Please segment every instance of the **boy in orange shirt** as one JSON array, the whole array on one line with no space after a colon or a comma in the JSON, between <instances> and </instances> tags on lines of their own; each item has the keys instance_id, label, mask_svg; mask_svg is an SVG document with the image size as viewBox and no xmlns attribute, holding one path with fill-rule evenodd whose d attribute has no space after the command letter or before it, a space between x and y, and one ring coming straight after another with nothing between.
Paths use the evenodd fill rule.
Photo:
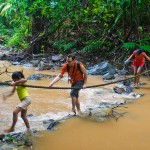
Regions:
<instances>
[{"instance_id":1,"label":"boy in orange shirt","mask_svg":"<svg viewBox=\"0 0 150 150\"><path fill-rule=\"evenodd\" d=\"M67 56L66 62L62 67L59 75L55 78L54 79L48 86L50 87L52 86L62 78L64 73L67 72L68 72L68 81L70 81L71 85L72 88L70 93L72 100L72 110L76 116L76 111L75 107L76 107L78 112L81 113L80 107L79 96L79 92L81 88L86 88L87 78L87 72L85 68L82 63L79 64L80 66L78 67L78 62L76 60L74 55L68 55L68 58ZM78 89L75 89L76 88Z\"/></svg>"}]
</instances>

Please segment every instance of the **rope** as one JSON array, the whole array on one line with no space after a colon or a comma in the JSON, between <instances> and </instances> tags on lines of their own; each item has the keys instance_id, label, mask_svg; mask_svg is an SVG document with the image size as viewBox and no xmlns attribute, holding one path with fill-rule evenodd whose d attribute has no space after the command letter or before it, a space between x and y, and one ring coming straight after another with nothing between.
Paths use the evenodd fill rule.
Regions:
<instances>
[{"instance_id":1,"label":"rope","mask_svg":"<svg viewBox=\"0 0 150 150\"><path fill-rule=\"evenodd\" d=\"M147 71L146 71L142 73L135 76L130 77L125 79L115 81L102 84L90 86L85 87L88 88L92 88L104 86L117 83L120 82L126 81L127 80L132 79L138 76L142 76L140 75L150 72L150 70L149 70ZM20 86L32 88L37 88L52 89L81 89L81 87L50 87L40 86L26 85L18 85ZM10 86L10 84L5 82L0 82L0 85L6 85Z\"/></svg>"}]
</instances>

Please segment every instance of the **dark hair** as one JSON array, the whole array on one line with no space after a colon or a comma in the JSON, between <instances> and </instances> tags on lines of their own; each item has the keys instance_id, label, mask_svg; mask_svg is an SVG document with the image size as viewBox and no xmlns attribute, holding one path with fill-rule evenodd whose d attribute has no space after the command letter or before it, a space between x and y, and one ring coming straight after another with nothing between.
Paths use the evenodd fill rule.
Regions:
<instances>
[{"instance_id":1,"label":"dark hair","mask_svg":"<svg viewBox=\"0 0 150 150\"><path fill-rule=\"evenodd\" d=\"M15 80L16 79L25 78L22 72L18 71L19 72L14 72L12 75L12 79Z\"/></svg>"},{"instance_id":2,"label":"dark hair","mask_svg":"<svg viewBox=\"0 0 150 150\"><path fill-rule=\"evenodd\" d=\"M137 49L136 52L137 55L139 55L143 52L142 49Z\"/></svg>"},{"instance_id":3,"label":"dark hair","mask_svg":"<svg viewBox=\"0 0 150 150\"><path fill-rule=\"evenodd\" d=\"M70 54L66 57L71 58L72 58L73 61L75 59L75 55Z\"/></svg>"}]
</instances>

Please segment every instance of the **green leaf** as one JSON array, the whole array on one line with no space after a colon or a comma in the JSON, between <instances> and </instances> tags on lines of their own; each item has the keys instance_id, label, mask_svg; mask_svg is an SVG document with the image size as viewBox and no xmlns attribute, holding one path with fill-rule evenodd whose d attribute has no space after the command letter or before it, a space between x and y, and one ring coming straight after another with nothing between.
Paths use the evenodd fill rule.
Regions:
<instances>
[{"instance_id":1,"label":"green leaf","mask_svg":"<svg viewBox=\"0 0 150 150\"><path fill-rule=\"evenodd\" d=\"M128 43L123 43L123 47L129 49L133 49L137 47L139 45L134 42L126 42Z\"/></svg>"},{"instance_id":2,"label":"green leaf","mask_svg":"<svg viewBox=\"0 0 150 150\"><path fill-rule=\"evenodd\" d=\"M6 12L11 6L11 4L8 4L2 9L1 14L3 16L4 16Z\"/></svg>"},{"instance_id":3,"label":"green leaf","mask_svg":"<svg viewBox=\"0 0 150 150\"><path fill-rule=\"evenodd\" d=\"M140 46L140 48L146 51L150 52L150 45L143 45L145 46Z\"/></svg>"}]
</instances>

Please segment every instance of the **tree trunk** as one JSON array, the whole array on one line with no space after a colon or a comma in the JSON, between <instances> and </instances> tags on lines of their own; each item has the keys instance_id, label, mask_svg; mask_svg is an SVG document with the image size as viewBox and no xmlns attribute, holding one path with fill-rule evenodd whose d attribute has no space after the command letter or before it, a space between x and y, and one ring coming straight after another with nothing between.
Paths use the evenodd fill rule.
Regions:
<instances>
[{"instance_id":1,"label":"tree trunk","mask_svg":"<svg viewBox=\"0 0 150 150\"><path fill-rule=\"evenodd\" d=\"M38 38L39 37L41 36L39 35L45 32L47 32L47 26L45 25L46 23L45 17L41 15L41 12L39 11L37 11L36 14L32 15L32 38L33 36L32 41L34 41L34 38L37 38L37 39L35 43L32 46L32 50L33 54L37 54L42 52L47 51L48 47L47 41L48 43L48 39L45 33L41 38Z\"/></svg>"}]
</instances>

